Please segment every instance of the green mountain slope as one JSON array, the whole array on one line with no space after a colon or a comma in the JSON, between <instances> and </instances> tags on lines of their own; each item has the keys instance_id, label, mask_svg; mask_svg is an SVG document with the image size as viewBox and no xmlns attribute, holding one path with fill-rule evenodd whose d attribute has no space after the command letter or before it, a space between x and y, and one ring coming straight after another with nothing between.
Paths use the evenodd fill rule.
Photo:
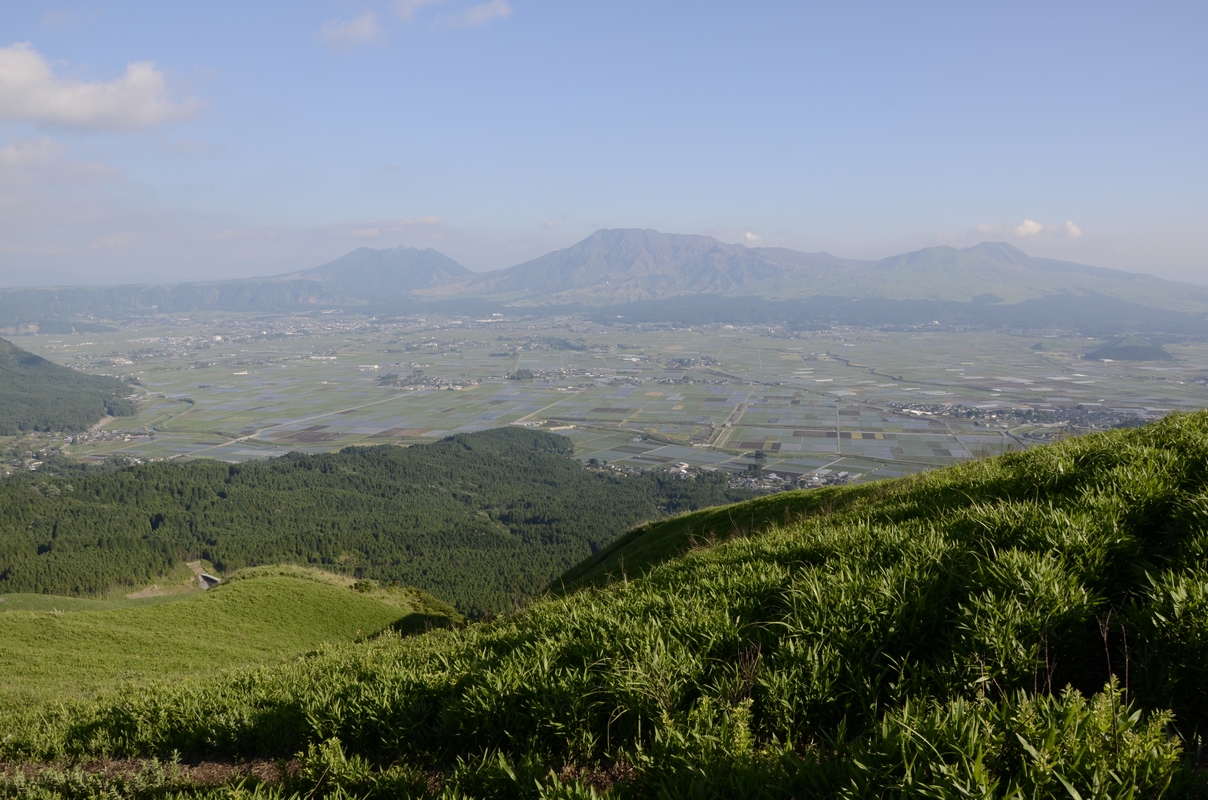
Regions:
<instances>
[{"instance_id":1,"label":"green mountain slope","mask_svg":"<svg viewBox=\"0 0 1208 800\"><path fill-rule=\"evenodd\" d=\"M54 718L4 722L0 751L14 758L133 756L239 757L303 752L298 779L260 795L345 792L357 796L587 797L598 790L625 797L1057 797L1201 796L1207 788L1195 744L1208 728L1208 414L1171 415L1143 429L1115 431L881 484L771 498L653 526L612 555L646 549L643 567L495 621L404 640L389 638L331 649L292 663L209 682L184 682L77 706Z\"/></svg>"},{"instance_id":2,"label":"green mountain slope","mask_svg":"<svg viewBox=\"0 0 1208 800\"><path fill-rule=\"evenodd\" d=\"M103 593L115 586L141 587L180 562L203 558L223 572L255 564L293 562L426 589L469 614L497 613L529 598L565 569L611 541L617 532L649 519L751 496L728 491L723 474L688 480L657 473L629 477L591 472L571 457L572 444L564 437L520 427L457 435L429 445L348 448L338 453L288 456L233 465L214 461L160 462L113 470L84 470L60 476L25 476L0 482L0 592Z\"/></svg>"},{"instance_id":3,"label":"green mountain slope","mask_svg":"<svg viewBox=\"0 0 1208 800\"><path fill-rule=\"evenodd\" d=\"M117 379L83 374L61 366L26 351L0 338L0 435L14 435L24 431L74 431L85 430L106 415L122 416L134 414L134 406L128 398L132 391L129 385Z\"/></svg>"}]
</instances>

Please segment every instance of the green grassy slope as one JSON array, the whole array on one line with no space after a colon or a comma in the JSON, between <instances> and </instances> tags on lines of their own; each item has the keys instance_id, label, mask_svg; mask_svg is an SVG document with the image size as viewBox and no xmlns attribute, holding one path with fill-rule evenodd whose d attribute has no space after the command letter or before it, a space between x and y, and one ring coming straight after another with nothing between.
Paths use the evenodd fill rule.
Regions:
<instances>
[{"instance_id":1,"label":"green grassy slope","mask_svg":"<svg viewBox=\"0 0 1208 800\"><path fill-rule=\"evenodd\" d=\"M183 755L216 758L303 754L297 779L261 793L513 797L589 797L592 786L616 796L729 797L873 796L1086 797L1187 796L1207 790L1196 747L1208 725L1208 412L1173 416L1145 428L1098 435L869 487L768 498L712 512L717 541L691 534L708 513L653 526L612 553L639 567L609 583L607 558L577 577L601 584L540 601L509 617L456 630L332 647L310 657L211 681L185 681L88 703L41 721L0 719L0 755L16 758Z\"/></svg>"},{"instance_id":2,"label":"green grassy slope","mask_svg":"<svg viewBox=\"0 0 1208 800\"><path fill-rule=\"evenodd\" d=\"M381 631L414 610L403 593L393 602L299 575L264 574L165 602L155 598L116 610L89 610L107 601L75 601L71 598L46 598L58 611L0 611L0 702L42 703L64 697L89 694L121 683L206 675L234 667L275 660L304 652L327 642L347 641Z\"/></svg>"},{"instance_id":3,"label":"green grassy slope","mask_svg":"<svg viewBox=\"0 0 1208 800\"><path fill-rule=\"evenodd\" d=\"M858 486L825 488L782 493L752 500L741 504L709 508L641 526L629 532L567 571L549 587L552 592L564 593L588 586L599 586L613 581L639 577L655 566L695 548L707 547L723 540L762 531L774 526L787 526L813 516L831 513L838 508L849 509L855 504L875 500L884 495L890 484L875 482Z\"/></svg>"},{"instance_id":4,"label":"green grassy slope","mask_svg":"<svg viewBox=\"0 0 1208 800\"><path fill-rule=\"evenodd\" d=\"M107 414L121 416L134 414L134 407L129 398L131 386L113 378L83 374L61 366L17 347L6 340L0 339L0 435L15 435L24 431L77 431L86 429Z\"/></svg>"}]
</instances>

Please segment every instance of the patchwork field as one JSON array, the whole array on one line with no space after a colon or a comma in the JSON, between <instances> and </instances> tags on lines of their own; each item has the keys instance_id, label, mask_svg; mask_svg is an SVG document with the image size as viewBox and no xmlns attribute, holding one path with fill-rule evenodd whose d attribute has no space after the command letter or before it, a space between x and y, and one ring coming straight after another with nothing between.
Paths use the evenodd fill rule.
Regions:
<instances>
[{"instance_id":1,"label":"patchwork field","mask_svg":"<svg viewBox=\"0 0 1208 800\"><path fill-rule=\"evenodd\" d=\"M680 465L740 472L754 464L787 478L845 473L862 479L893 476L1048 441L1056 436L1144 420L1208 404L1208 343L1168 343L1173 362L1099 362L1080 358L1099 343L1085 339L929 330L884 331L860 329L790 332L768 328L603 326L580 319L371 319L317 313L307 317L222 316L131 324L118 333L20 337L20 346L81 370L134 377L146 388L136 417L110 421L80 440L42 441L38 445L96 459L116 455L147 459L201 456L235 460L387 442L410 443L502 425L538 425L572 437L578 458L637 468Z\"/></svg>"}]
</instances>

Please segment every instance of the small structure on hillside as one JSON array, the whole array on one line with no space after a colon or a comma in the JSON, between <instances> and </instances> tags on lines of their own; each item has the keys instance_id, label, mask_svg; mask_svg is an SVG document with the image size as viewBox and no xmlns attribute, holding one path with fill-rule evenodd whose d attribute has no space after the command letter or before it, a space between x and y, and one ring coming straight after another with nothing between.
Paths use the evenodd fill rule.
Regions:
<instances>
[{"instance_id":1,"label":"small structure on hillside","mask_svg":"<svg viewBox=\"0 0 1208 800\"><path fill-rule=\"evenodd\" d=\"M202 590L207 590L221 583L221 580L217 577L201 571L197 576L199 585Z\"/></svg>"}]
</instances>

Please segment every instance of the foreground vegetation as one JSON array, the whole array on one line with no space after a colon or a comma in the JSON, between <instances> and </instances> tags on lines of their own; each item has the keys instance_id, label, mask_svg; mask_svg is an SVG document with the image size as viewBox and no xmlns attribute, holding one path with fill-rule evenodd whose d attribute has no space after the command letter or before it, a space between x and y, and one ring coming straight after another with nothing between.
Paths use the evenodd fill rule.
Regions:
<instances>
[{"instance_id":1,"label":"foreground vegetation","mask_svg":"<svg viewBox=\"0 0 1208 800\"><path fill-rule=\"evenodd\" d=\"M9 436L31 431L82 431L100 420L104 415L127 416L134 414L135 409L130 397L132 386L114 378L83 374L56 364L22 349L0 338L0 436Z\"/></svg>"},{"instance_id":2,"label":"foreground vegetation","mask_svg":"<svg viewBox=\"0 0 1208 800\"><path fill-rule=\"evenodd\" d=\"M116 469L75 469L56 476L21 476L0 482L0 591L86 595L147 584L182 562L205 558L223 572L260 564L291 562L427 590L470 614L499 613L537 593L553 578L640 521L751 496L751 492L727 489L724 474L684 480L661 473L624 477L589 471L571 457L571 442L563 437L528 429L507 428L454 436L429 445L358 447L323 455L292 454L282 458L231 465L215 461L163 462Z\"/></svg>"},{"instance_id":3,"label":"foreground vegetation","mask_svg":"<svg viewBox=\"0 0 1208 800\"><path fill-rule=\"evenodd\" d=\"M329 796L709 796L1158 797L1208 792L1196 758L1208 723L1208 413L1172 416L1147 428L1097 435L893 482L778 496L647 527L577 577L586 587L538 602L512 616L455 630L329 648L300 660L213 680L178 682L48 710L38 719L4 718L1 752L16 760L298 758L276 783L200 787L155 761L139 775L108 777L59 770L10 780L10 791L80 793L106 788L144 793Z\"/></svg>"}]
</instances>

